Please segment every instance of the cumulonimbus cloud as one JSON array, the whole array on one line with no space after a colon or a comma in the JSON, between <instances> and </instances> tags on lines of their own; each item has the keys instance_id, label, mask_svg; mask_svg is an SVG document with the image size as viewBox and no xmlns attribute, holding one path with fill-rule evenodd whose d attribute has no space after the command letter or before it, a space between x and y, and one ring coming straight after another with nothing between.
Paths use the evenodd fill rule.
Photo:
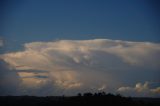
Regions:
<instances>
[{"instance_id":1,"label":"cumulonimbus cloud","mask_svg":"<svg viewBox=\"0 0 160 106\"><path fill-rule=\"evenodd\" d=\"M158 70L160 67L160 43L142 42L134 42L118 40L100 39L94 39L92 40L63 40L47 42L33 42L24 44L24 50L2 54L0 58L10 65L10 69L18 70L17 71L23 82L25 86L30 86L34 85L40 87L41 87L47 83L50 82L54 83L54 86L57 86L61 88L68 89L77 89L81 88L82 89L87 86L92 86L97 89L101 88L103 84L104 85L103 89L107 89L109 86L113 86L117 84L115 80L116 80L119 72L122 73L122 70L133 71L133 68L139 70L146 70L144 69L153 70Z\"/></svg>"}]
</instances>

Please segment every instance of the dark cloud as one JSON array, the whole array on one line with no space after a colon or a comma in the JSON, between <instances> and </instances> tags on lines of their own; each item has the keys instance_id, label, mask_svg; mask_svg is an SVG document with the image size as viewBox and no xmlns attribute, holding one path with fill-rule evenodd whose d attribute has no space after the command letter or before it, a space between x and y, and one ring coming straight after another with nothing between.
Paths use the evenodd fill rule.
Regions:
<instances>
[{"instance_id":1,"label":"dark cloud","mask_svg":"<svg viewBox=\"0 0 160 106\"><path fill-rule=\"evenodd\" d=\"M10 70L8 67L8 63L7 65L4 61L0 60L0 95L17 95L21 94L20 87L21 80L18 75L14 70Z\"/></svg>"}]
</instances>

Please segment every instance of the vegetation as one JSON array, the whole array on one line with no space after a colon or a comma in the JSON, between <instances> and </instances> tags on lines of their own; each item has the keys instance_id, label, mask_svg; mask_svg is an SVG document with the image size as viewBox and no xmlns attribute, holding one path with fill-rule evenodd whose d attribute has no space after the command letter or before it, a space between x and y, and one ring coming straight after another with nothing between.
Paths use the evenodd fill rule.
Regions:
<instances>
[{"instance_id":1,"label":"vegetation","mask_svg":"<svg viewBox=\"0 0 160 106\"><path fill-rule=\"evenodd\" d=\"M26 96L1 96L0 99L0 106L58 106L75 105L73 106L81 105L81 106L85 105L89 105L106 106L114 105L131 106L160 106L160 98L145 98L133 98L123 97L120 95L107 94L104 92L99 92L101 93L96 93L94 94L90 93L86 93L82 94L80 93L76 96L67 97L63 96L50 96L44 97Z\"/></svg>"}]
</instances>

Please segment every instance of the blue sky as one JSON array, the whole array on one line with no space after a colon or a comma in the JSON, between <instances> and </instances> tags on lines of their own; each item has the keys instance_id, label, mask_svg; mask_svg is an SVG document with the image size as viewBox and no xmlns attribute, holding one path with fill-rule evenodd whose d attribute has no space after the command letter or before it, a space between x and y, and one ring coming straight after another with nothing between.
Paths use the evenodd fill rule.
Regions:
<instances>
[{"instance_id":1,"label":"blue sky","mask_svg":"<svg viewBox=\"0 0 160 106\"><path fill-rule=\"evenodd\" d=\"M0 22L0 70L0 79L2 83L0 83L0 95L33 95L44 96L49 95L74 94L75 92L94 91L103 90L107 92L117 93L121 93L128 96L145 96L160 97L160 85L159 81L160 57L160 9L158 0L0 0L0 15L1 13Z\"/></svg>"},{"instance_id":2,"label":"blue sky","mask_svg":"<svg viewBox=\"0 0 160 106\"><path fill-rule=\"evenodd\" d=\"M47 41L53 39L53 40L58 39L88 39L99 38L116 39L134 41L144 41L159 42L160 37L159 36L160 32L159 27L160 29L160 17L158 4L159 2L155 0L5 0L2 3L2 23L1 36L5 39L7 44L9 45L8 49L15 49L21 45L21 43L27 42L38 41Z\"/></svg>"}]
</instances>

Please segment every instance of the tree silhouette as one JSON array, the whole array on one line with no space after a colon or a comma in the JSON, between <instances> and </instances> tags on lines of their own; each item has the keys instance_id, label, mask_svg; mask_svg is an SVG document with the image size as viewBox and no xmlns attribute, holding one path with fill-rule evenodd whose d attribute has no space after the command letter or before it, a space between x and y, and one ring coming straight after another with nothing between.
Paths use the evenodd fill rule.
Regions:
<instances>
[{"instance_id":1,"label":"tree silhouette","mask_svg":"<svg viewBox=\"0 0 160 106\"><path fill-rule=\"evenodd\" d=\"M93 93L88 92L83 94L79 93L78 92L77 96L69 96L71 97L63 96L50 96L44 97L26 96L1 96L0 99L0 106L36 106L64 106L69 105L73 106L78 105L98 105L102 106L111 105L115 105L132 106L160 106L160 98L133 98L129 97L129 98L121 96L120 94L114 95L109 93L109 94L104 93L106 92L100 92L92 94Z\"/></svg>"}]
</instances>

